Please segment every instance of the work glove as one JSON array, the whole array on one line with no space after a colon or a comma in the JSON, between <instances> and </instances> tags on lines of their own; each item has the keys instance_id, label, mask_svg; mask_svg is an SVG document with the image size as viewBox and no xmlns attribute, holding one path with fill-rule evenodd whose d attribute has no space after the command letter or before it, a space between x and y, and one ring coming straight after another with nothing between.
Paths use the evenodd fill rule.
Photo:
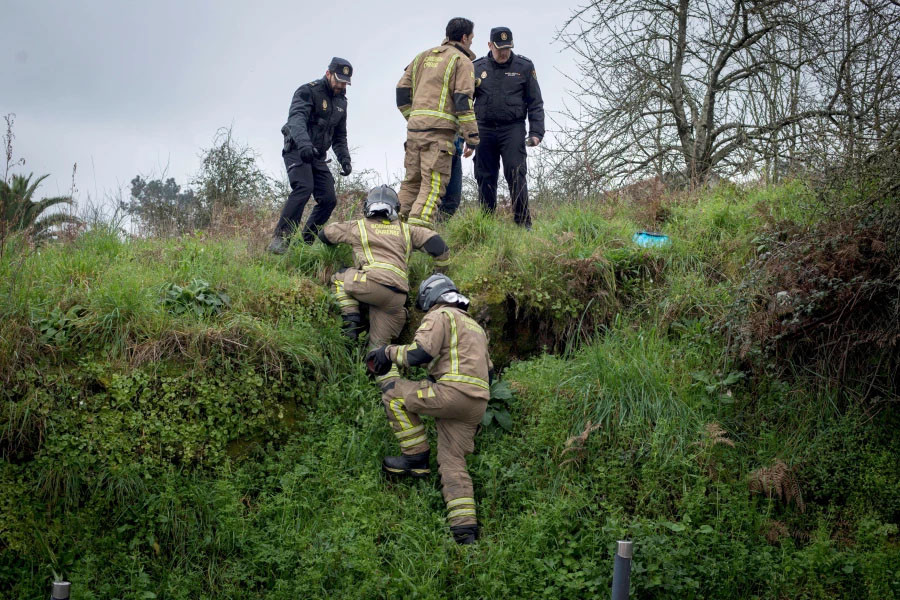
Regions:
<instances>
[{"instance_id":1,"label":"work glove","mask_svg":"<svg viewBox=\"0 0 900 600\"><path fill-rule=\"evenodd\" d=\"M316 157L316 150L311 146L306 146L301 148L299 152L301 159L306 163L311 163Z\"/></svg>"},{"instance_id":2,"label":"work glove","mask_svg":"<svg viewBox=\"0 0 900 600\"><path fill-rule=\"evenodd\" d=\"M350 175L352 171L352 168L350 160L346 160L341 163L342 168L341 175L346 177Z\"/></svg>"},{"instance_id":3,"label":"work glove","mask_svg":"<svg viewBox=\"0 0 900 600\"><path fill-rule=\"evenodd\" d=\"M366 365L369 372L377 376L385 375L390 369L392 364L386 354L386 346L382 346L371 351L366 355L365 360Z\"/></svg>"}]
</instances>

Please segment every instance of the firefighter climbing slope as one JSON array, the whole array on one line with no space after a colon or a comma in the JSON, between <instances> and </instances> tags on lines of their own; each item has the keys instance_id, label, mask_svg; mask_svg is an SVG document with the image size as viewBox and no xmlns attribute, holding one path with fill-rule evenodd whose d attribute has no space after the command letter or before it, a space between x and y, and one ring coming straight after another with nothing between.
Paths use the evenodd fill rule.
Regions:
<instances>
[{"instance_id":1,"label":"firefighter climbing slope","mask_svg":"<svg viewBox=\"0 0 900 600\"><path fill-rule=\"evenodd\" d=\"M410 344L383 346L371 351L366 358L368 369L381 378L382 400L390 423L401 450L401 455L385 457L381 466L386 473L393 476L427 477L430 473L430 448L420 415L434 416L437 429L437 458L450 529L457 543L472 544L479 534L472 481L467 471L465 457L474 451L474 438L490 397L489 385L494 373L485 332L467 313L469 301L446 275L436 273L421 283L416 306L427 313ZM428 380L416 381L400 378L395 367L427 366L429 374Z\"/></svg>"},{"instance_id":2,"label":"firefighter climbing slope","mask_svg":"<svg viewBox=\"0 0 900 600\"><path fill-rule=\"evenodd\" d=\"M441 237L431 230L402 222L398 217L399 204L396 191L383 184L370 190L364 202L364 219L330 224L319 231L319 238L327 245L343 243L351 245L355 259L356 268L343 269L332 277L334 292L340 306L346 334L355 340L361 332L362 320L361 305L368 305L370 329L368 342L370 348L390 343L400 332L405 324L407 314L405 308L409 287L407 275L408 263L412 250L422 250L434 257L434 268L439 271L448 264L449 250Z\"/></svg>"}]
</instances>

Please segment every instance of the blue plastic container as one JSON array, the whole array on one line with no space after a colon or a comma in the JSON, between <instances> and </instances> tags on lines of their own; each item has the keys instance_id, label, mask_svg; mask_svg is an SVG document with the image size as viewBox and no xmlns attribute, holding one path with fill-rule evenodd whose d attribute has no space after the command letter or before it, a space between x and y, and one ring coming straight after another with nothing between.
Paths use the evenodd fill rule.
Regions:
<instances>
[{"instance_id":1,"label":"blue plastic container","mask_svg":"<svg viewBox=\"0 0 900 600\"><path fill-rule=\"evenodd\" d=\"M668 236L658 233L643 231L641 231L634 234L632 240L638 245L642 247L659 247L668 245L670 242Z\"/></svg>"}]
</instances>

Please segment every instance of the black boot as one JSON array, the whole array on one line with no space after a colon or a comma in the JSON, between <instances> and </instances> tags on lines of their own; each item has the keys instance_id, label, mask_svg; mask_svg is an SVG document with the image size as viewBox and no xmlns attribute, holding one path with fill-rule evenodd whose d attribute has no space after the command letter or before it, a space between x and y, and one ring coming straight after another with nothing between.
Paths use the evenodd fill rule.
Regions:
<instances>
[{"instance_id":1,"label":"black boot","mask_svg":"<svg viewBox=\"0 0 900 600\"><path fill-rule=\"evenodd\" d=\"M471 525L451 526L450 530L457 544L466 545L474 544L479 536L479 527L477 524Z\"/></svg>"},{"instance_id":2,"label":"black boot","mask_svg":"<svg viewBox=\"0 0 900 600\"><path fill-rule=\"evenodd\" d=\"M391 476L398 477L403 477L408 476L416 478L424 478L431 474L429 461L430 449L418 454L385 457L382 462L382 468L383 472Z\"/></svg>"},{"instance_id":3,"label":"black boot","mask_svg":"<svg viewBox=\"0 0 900 600\"><path fill-rule=\"evenodd\" d=\"M342 315L343 324L342 325L342 333L353 342L357 342L362 329L362 319L360 313L348 314Z\"/></svg>"}]
</instances>

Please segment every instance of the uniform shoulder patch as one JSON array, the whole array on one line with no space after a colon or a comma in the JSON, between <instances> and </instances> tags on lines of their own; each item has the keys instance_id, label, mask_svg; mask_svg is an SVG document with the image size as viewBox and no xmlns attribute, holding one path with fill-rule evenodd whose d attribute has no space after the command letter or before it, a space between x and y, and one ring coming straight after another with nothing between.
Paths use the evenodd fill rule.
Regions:
<instances>
[{"instance_id":1,"label":"uniform shoulder patch","mask_svg":"<svg viewBox=\"0 0 900 600\"><path fill-rule=\"evenodd\" d=\"M428 331L432 329L434 324L433 318L423 320L417 330L424 331Z\"/></svg>"}]
</instances>

